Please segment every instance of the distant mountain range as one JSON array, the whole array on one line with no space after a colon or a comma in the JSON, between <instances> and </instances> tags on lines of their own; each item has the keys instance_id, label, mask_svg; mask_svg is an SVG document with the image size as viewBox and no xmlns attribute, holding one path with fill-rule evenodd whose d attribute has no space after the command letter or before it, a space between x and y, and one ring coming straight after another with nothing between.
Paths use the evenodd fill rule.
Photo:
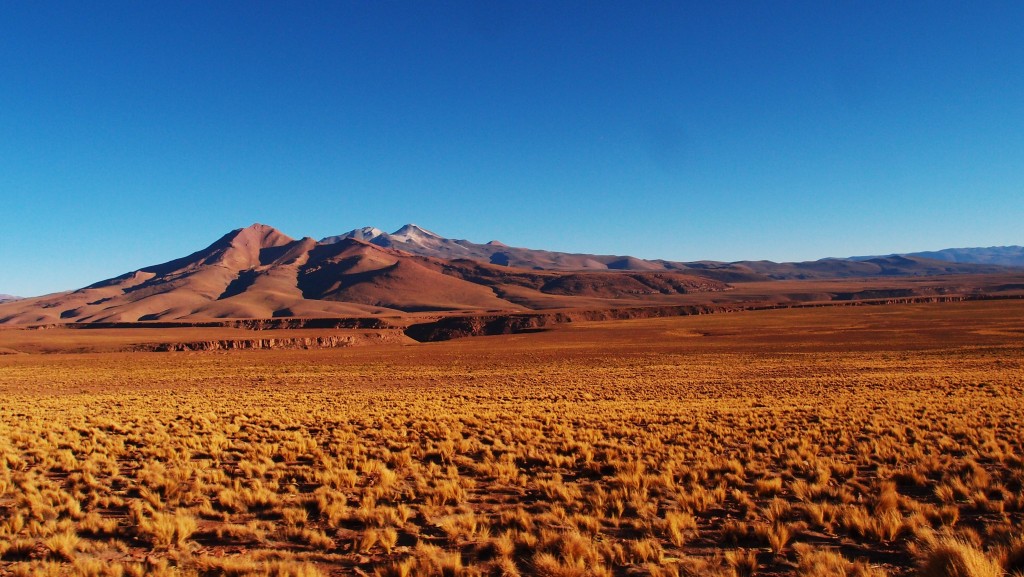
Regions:
<instances>
[{"instance_id":1,"label":"distant mountain range","mask_svg":"<svg viewBox=\"0 0 1024 577\"><path fill-rule=\"evenodd\" d=\"M991 273L1004 271L1001 263L973 260L937 259L919 254L845 258L829 258L813 261L790 263L777 263L769 261L751 261L721 262L714 261L682 262L640 259L636 257L569 253L511 247L497 241L479 244L464 240L449 239L413 224L408 224L391 234L374 227L355 229L344 234L320 239L324 245L352 239L428 257L448 259L467 259L502 266L542 270L585 270L680 271L728 282L737 282L774 279L815 279L884 276ZM967 252L994 249L959 249ZM973 266L980 264L995 266Z\"/></svg>"},{"instance_id":2,"label":"distant mountain range","mask_svg":"<svg viewBox=\"0 0 1024 577\"><path fill-rule=\"evenodd\" d=\"M0 303L8 302L18 300L21 298L16 296L5 294L0 294Z\"/></svg>"},{"instance_id":3,"label":"distant mountain range","mask_svg":"<svg viewBox=\"0 0 1024 577\"><path fill-rule=\"evenodd\" d=\"M621 256L578 254L510 247L494 240L485 244L449 239L410 223L391 234L369 227L316 241L311 238L294 239L269 226L257 224L228 233L204 249L172 261L138 270L73 291L0 304L0 323L41 324L60 322L116 322L179 319L366 316L433 311L518 311L590 308L694 302L693 295L721 293L737 283L800 279L830 279L1022 272L994 264L962 263L908 255L786 263L764 261L718 262L677 262ZM823 294L824 300L847 297Z\"/></svg>"},{"instance_id":4,"label":"distant mountain range","mask_svg":"<svg viewBox=\"0 0 1024 577\"><path fill-rule=\"evenodd\" d=\"M950 248L937 251L927 251L888 256L898 256L923 258L946 262L961 263L986 264L1015 267L1024 267L1024 246L1008 246L981 247L969 248ZM850 260L860 261L881 258L877 256L863 256L859 257L850 257Z\"/></svg>"}]
</instances>

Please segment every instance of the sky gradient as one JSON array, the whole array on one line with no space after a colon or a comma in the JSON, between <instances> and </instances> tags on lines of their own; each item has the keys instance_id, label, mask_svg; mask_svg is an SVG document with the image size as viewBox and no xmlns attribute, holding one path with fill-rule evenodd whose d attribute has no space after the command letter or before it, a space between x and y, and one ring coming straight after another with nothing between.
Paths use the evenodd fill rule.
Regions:
<instances>
[{"instance_id":1,"label":"sky gradient","mask_svg":"<svg viewBox=\"0 0 1024 577\"><path fill-rule=\"evenodd\" d=\"M230 230L262 221L292 236L318 238L369 225L392 231L410 221L448 237L546 249L681 260L799 260L973 246L1024 244L1024 2L652 2L645 3L561 2L38 2L0 5L0 292L28 296L71 289L199 250Z\"/></svg>"}]
</instances>

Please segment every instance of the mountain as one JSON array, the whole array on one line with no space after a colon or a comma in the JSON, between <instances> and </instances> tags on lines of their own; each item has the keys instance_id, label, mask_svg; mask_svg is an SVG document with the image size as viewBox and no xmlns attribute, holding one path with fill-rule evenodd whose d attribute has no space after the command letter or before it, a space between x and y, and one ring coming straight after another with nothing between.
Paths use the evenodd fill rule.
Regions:
<instances>
[{"instance_id":1,"label":"mountain","mask_svg":"<svg viewBox=\"0 0 1024 577\"><path fill-rule=\"evenodd\" d=\"M21 297L5 294L0 294L0 303L9 302L13 301L20 300Z\"/></svg>"},{"instance_id":2,"label":"mountain","mask_svg":"<svg viewBox=\"0 0 1024 577\"><path fill-rule=\"evenodd\" d=\"M464 240L454 240L446 238L413 224L406 224L395 232L389 234L377 228L367 227L356 229L340 235L323 238L320 242L324 244L331 244L350 239L361 240L377 246L402 250L416 255L450 259L455 258L467 258L478 261L505 265L509 263L492 262L491 256L503 248L492 245L480 245Z\"/></svg>"},{"instance_id":3,"label":"mountain","mask_svg":"<svg viewBox=\"0 0 1024 577\"><path fill-rule=\"evenodd\" d=\"M318 241L308 237L294 239L267 225L255 224L226 234L207 247L181 258L133 271L72 291L0 304L0 324L45 324L61 322L125 322L183 319L302 317L358 317L441 311L498 312L729 302L777 302L780 294L788 301L884 298L888 295L947 294L949 290L978 292L978 287L956 281L954 288L902 288L894 294L889 278L963 274L996 274L1022 271L993 264L961 263L909 255L787 263L764 261L717 262L705 261L687 263L622 256L565 253L513 247L494 241L483 244L449 239L410 223L389 234L370 226ZM774 281L857 279L883 279L869 287L845 287L804 284L783 289L765 288ZM997 290L1013 290L1024 282L1001 280ZM748 283L753 288L735 291L735 299L722 293Z\"/></svg>"},{"instance_id":4,"label":"mountain","mask_svg":"<svg viewBox=\"0 0 1024 577\"><path fill-rule=\"evenodd\" d=\"M728 289L723 282L672 271L607 273L523 270L463 259L443 259L419 255L359 239L380 236L371 229L330 243L319 243L310 238L294 239L269 226L256 224L228 233L204 249L175 260L134 271L72 291L0 304L0 324L42 324L58 322L124 322L179 319L364 316L425 311L524 311L541 309L670 303L680 295ZM394 246L446 246L446 240L411 225L391 235Z\"/></svg>"}]
</instances>

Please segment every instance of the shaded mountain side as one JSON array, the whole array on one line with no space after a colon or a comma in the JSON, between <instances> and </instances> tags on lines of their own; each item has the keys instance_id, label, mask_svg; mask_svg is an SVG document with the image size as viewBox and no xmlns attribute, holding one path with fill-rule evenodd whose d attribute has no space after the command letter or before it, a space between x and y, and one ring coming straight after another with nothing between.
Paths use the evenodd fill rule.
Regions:
<instances>
[{"instance_id":1,"label":"shaded mountain side","mask_svg":"<svg viewBox=\"0 0 1024 577\"><path fill-rule=\"evenodd\" d=\"M531 271L484 264L469 259L445 260L420 257L421 265L462 280L491 287L498 295L513 293L522 296L534 292L546 295L558 295L574 297L593 297L609 299L628 297L664 295L681 295L690 293L722 291L728 289L728 284L679 272L662 271L658 272L595 272Z\"/></svg>"},{"instance_id":2,"label":"shaded mountain side","mask_svg":"<svg viewBox=\"0 0 1024 577\"><path fill-rule=\"evenodd\" d=\"M686 294L692 292L707 292L723 290L726 286L718 282L675 273L664 272L660 273L605 274L579 273L562 275L545 284L540 291L550 294L590 296L609 298L619 298L628 296L661 294L665 295Z\"/></svg>"},{"instance_id":3,"label":"shaded mountain side","mask_svg":"<svg viewBox=\"0 0 1024 577\"><path fill-rule=\"evenodd\" d=\"M677 263L669 261L658 260L654 261L664 266L665 270L686 272L698 276L727 283L740 283L773 280L766 275L756 272L749 267L739 263L725 263L713 261L699 261L687 263Z\"/></svg>"},{"instance_id":4,"label":"shaded mountain side","mask_svg":"<svg viewBox=\"0 0 1024 577\"><path fill-rule=\"evenodd\" d=\"M504 310L520 308L511 302L501 299L488 287L458 279L430 269L406 257L400 257L393 263L374 269L365 269L363 259L344 261L335 267L322 267L312 273L302 273L299 282L306 297L332 301L352 302L404 311L480 309L493 309ZM346 272L342 267L352 264L348 270L360 268L359 272Z\"/></svg>"},{"instance_id":5,"label":"shaded mountain side","mask_svg":"<svg viewBox=\"0 0 1024 577\"><path fill-rule=\"evenodd\" d=\"M306 298L357 302L408 311L474 308L492 309L547 308L574 305L570 300L551 300L544 295L614 299L629 296L685 294L690 292L719 291L729 288L723 283L676 273L573 273L573 278L588 290L574 292L558 281L568 274L556 271L527 271L485 264L468 259L448 260L416 256L351 239L346 239L336 244L318 246L311 254L308 265L299 272L299 285Z\"/></svg>"}]
</instances>

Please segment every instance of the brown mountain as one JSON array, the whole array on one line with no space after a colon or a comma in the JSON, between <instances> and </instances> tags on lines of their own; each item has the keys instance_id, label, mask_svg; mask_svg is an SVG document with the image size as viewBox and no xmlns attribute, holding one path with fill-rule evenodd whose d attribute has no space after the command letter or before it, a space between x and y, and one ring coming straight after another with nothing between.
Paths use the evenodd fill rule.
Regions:
<instances>
[{"instance_id":1,"label":"brown mountain","mask_svg":"<svg viewBox=\"0 0 1024 577\"><path fill-rule=\"evenodd\" d=\"M671 302L674 297L695 292L725 290L725 283L678 272L573 272L526 270L462 259L449 260L413 254L351 238L323 245L310 238L295 240L266 225L256 224L227 234L208 247L179 259L145 268L73 291L0 304L0 323L39 324L58 322L114 322L181 319L362 316L422 311L509 311Z\"/></svg>"}]
</instances>

